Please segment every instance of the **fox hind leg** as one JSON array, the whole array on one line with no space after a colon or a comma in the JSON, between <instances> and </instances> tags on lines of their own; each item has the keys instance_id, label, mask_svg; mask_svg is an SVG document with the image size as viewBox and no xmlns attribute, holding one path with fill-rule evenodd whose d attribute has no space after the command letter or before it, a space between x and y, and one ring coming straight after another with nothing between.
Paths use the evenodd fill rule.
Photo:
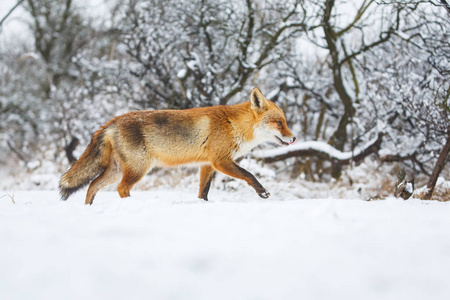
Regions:
<instances>
[{"instance_id":1,"label":"fox hind leg","mask_svg":"<svg viewBox=\"0 0 450 300\"><path fill-rule=\"evenodd\" d=\"M108 185L112 184L116 182L120 179L122 175L121 170L119 164L114 155L111 155L110 161L106 169L91 183L87 192L85 203L87 205L92 205L94 199L98 191L104 187Z\"/></svg>"},{"instance_id":2,"label":"fox hind leg","mask_svg":"<svg viewBox=\"0 0 450 300\"><path fill-rule=\"evenodd\" d=\"M145 176L154 165L153 161L148 162L144 161L137 167L131 166L122 164L122 168L123 174L122 180L118 186L117 190L121 198L128 197L130 196L130 192L131 188Z\"/></svg>"}]
</instances>

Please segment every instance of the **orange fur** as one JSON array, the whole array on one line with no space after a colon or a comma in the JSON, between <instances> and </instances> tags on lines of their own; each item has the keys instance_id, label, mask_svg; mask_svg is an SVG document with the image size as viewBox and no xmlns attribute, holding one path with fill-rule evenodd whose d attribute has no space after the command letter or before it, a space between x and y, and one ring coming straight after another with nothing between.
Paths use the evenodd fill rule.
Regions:
<instances>
[{"instance_id":1,"label":"orange fur","mask_svg":"<svg viewBox=\"0 0 450 300\"><path fill-rule=\"evenodd\" d=\"M296 140L287 126L284 114L274 103L265 98L256 87L252 92L250 102L227 106L219 106L181 110L141 111L132 112L113 118L94 134L91 142L78 161L61 177L60 186L62 198L66 199L75 191L92 181L88 190L85 203L91 205L97 192L105 186L122 179L117 189L121 197L129 197L131 188L154 166L174 166L190 163L198 163L202 165L200 175L199 197L206 200L214 171L219 171L230 176L244 180L263 198L267 198L269 194L253 175L236 164L234 160L247 152L256 145L267 140L286 145Z\"/></svg>"}]
</instances>

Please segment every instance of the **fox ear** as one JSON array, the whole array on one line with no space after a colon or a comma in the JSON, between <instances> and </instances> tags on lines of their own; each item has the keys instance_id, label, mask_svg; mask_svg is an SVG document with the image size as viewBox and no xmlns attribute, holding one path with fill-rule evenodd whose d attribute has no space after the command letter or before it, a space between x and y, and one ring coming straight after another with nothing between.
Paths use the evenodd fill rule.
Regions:
<instances>
[{"instance_id":1,"label":"fox ear","mask_svg":"<svg viewBox=\"0 0 450 300\"><path fill-rule=\"evenodd\" d=\"M260 88L255 87L252 92L251 95L250 99L251 101L251 108L257 112L258 113L260 113L268 109L268 102L259 89Z\"/></svg>"}]
</instances>

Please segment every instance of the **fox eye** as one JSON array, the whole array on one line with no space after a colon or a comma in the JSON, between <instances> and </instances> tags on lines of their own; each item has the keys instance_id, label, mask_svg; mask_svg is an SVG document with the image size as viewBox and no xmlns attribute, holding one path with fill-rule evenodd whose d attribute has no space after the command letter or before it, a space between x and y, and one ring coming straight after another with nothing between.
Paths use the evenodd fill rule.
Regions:
<instances>
[{"instance_id":1,"label":"fox eye","mask_svg":"<svg viewBox=\"0 0 450 300\"><path fill-rule=\"evenodd\" d=\"M282 127L282 122L280 121L276 121L277 125L281 127Z\"/></svg>"}]
</instances>

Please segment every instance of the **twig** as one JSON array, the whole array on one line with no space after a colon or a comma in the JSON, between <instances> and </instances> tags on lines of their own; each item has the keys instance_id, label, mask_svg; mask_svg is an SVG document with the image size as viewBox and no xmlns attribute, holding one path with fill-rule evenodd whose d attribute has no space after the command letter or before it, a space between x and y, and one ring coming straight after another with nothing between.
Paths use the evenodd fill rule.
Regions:
<instances>
[{"instance_id":1,"label":"twig","mask_svg":"<svg viewBox=\"0 0 450 300\"><path fill-rule=\"evenodd\" d=\"M0 32L1 30L2 25L4 22L18 6L20 6L23 1L24 3L24 0L19 0L10 10L0 21Z\"/></svg>"},{"instance_id":2,"label":"twig","mask_svg":"<svg viewBox=\"0 0 450 300\"><path fill-rule=\"evenodd\" d=\"M1 195L0 199L7 196L12 200L13 204L17 204L16 203L14 199L14 195L10 196L12 195L6 194L2 196Z\"/></svg>"}]
</instances>

